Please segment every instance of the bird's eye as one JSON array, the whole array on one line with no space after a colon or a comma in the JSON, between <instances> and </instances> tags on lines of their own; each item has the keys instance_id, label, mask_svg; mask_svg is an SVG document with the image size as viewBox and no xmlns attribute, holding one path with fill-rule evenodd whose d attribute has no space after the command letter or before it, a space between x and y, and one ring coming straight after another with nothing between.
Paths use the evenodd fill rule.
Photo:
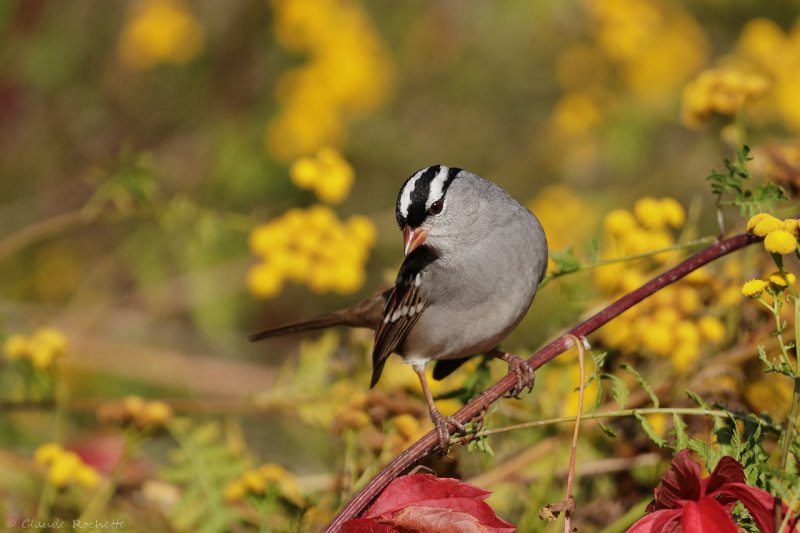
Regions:
<instances>
[{"instance_id":1,"label":"bird's eye","mask_svg":"<svg viewBox=\"0 0 800 533\"><path fill-rule=\"evenodd\" d=\"M441 213L443 209L443 203L442 199L439 199L431 204L430 209L429 207L429 212L434 215L437 215Z\"/></svg>"}]
</instances>

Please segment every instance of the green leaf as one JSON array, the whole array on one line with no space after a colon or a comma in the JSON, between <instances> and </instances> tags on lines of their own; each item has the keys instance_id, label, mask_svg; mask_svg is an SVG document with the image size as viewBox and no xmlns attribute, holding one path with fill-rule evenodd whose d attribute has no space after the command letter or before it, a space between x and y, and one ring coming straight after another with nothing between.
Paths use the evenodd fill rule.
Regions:
<instances>
[{"instance_id":1,"label":"green leaf","mask_svg":"<svg viewBox=\"0 0 800 533\"><path fill-rule=\"evenodd\" d=\"M700 407L704 409L708 409L710 408L706 402L698 395L692 391L686 390L685 392L689 398L693 401Z\"/></svg>"},{"instance_id":2,"label":"green leaf","mask_svg":"<svg viewBox=\"0 0 800 533\"><path fill-rule=\"evenodd\" d=\"M634 416L639 422L642 429L649 438L658 446L663 448L668 446L667 442L662 436L657 433L646 417L637 411L634 411Z\"/></svg>"},{"instance_id":3,"label":"green leaf","mask_svg":"<svg viewBox=\"0 0 800 533\"><path fill-rule=\"evenodd\" d=\"M643 389L647 394L651 401L653 405L653 407L658 408L660 404L659 400L652 388L649 384L641 375L636 369L626 363L622 363L619 367L633 375L636 380Z\"/></svg>"},{"instance_id":4,"label":"green leaf","mask_svg":"<svg viewBox=\"0 0 800 533\"><path fill-rule=\"evenodd\" d=\"M606 373L602 374L602 378L611 381L612 387L612 396L614 400L618 405L620 409L624 409L630 397L630 391L626 383L616 375Z\"/></svg>"},{"instance_id":5,"label":"green leaf","mask_svg":"<svg viewBox=\"0 0 800 533\"><path fill-rule=\"evenodd\" d=\"M713 466L717 464L719 457L717 453L711 445L704 441L696 439L690 439L688 443L688 448L696 452L701 458L709 471L713 470Z\"/></svg>"},{"instance_id":6,"label":"green leaf","mask_svg":"<svg viewBox=\"0 0 800 533\"><path fill-rule=\"evenodd\" d=\"M581 261L574 253L570 247L566 247L563 251L551 251L549 254L555 265L554 269L552 273L557 276L577 271L581 266Z\"/></svg>"},{"instance_id":7,"label":"green leaf","mask_svg":"<svg viewBox=\"0 0 800 533\"><path fill-rule=\"evenodd\" d=\"M617 438L617 434L608 426L601 421L600 419L596 419L598 426L604 434L605 433L608 437L613 438Z\"/></svg>"}]
</instances>

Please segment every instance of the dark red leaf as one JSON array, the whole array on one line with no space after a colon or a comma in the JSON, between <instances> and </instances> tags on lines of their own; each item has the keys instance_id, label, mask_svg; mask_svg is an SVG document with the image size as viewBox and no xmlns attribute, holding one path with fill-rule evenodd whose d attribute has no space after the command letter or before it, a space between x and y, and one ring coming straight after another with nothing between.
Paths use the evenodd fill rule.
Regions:
<instances>
[{"instance_id":1,"label":"dark red leaf","mask_svg":"<svg viewBox=\"0 0 800 533\"><path fill-rule=\"evenodd\" d=\"M401 510L394 515L393 521L397 530L403 533L421 533L426 532L449 533L495 533L501 531L513 531L514 529L501 530L481 524L476 518L468 514L441 507L437 508L431 507L412 506Z\"/></svg>"},{"instance_id":2,"label":"dark red leaf","mask_svg":"<svg viewBox=\"0 0 800 533\"><path fill-rule=\"evenodd\" d=\"M343 523L339 533L398 533L398 530L389 525L383 524L372 518L355 518L347 521Z\"/></svg>"},{"instance_id":3,"label":"dark red leaf","mask_svg":"<svg viewBox=\"0 0 800 533\"><path fill-rule=\"evenodd\" d=\"M774 506L775 500L773 496L764 490L741 483L727 483L718 489L717 494L727 495L740 501L747 509L761 531L774 531L775 524L774 515ZM782 503L783 514L788 511L788 507Z\"/></svg>"},{"instance_id":4,"label":"dark red leaf","mask_svg":"<svg viewBox=\"0 0 800 533\"><path fill-rule=\"evenodd\" d=\"M680 531L680 522L682 510L678 509L664 509L647 514L631 526L626 533L671 533Z\"/></svg>"},{"instance_id":5,"label":"dark red leaf","mask_svg":"<svg viewBox=\"0 0 800 533\"><path fill-rule=\"evenodd\" d=\"M704 496L696 502L693 501L687 502L683 509L681 520L681 526L684 532L689 533L739 533L739 528L725 509L717 501L710 497Z\"/></svg>"},{"instance_id":6,"label":"dark red leaf","mask_svg":"<svg viewBox=\"0 0 800 533\"><path fill-rule=\"evenodd\" d=\"M470 525L466 531L485 531L495 533L509 533L515 531L515 526L499 518L487 503L483 502L490 493L478 487L450 478L438 478L429 474L416 474L395 479L364 514L364 518L379 519L384 523L394 524L397 531L414 531L418 524L431 523L439 521L447 525L451 522ZM442 527L437 526L429 531L441 531Z\"/></svg>"},{"instance_id":7,"label":"dark red leaf","mask_svg":"<svg viewBox=\"0 0 800 533\"><path fill-rule=\"evenodd\" d=\"M677 500L686 500L697 501L701 496L700 473L700 468L698 464L690 459L690 453L688 449L682 449L672 461L670 467L662 476L659 486L654 489L654 499L646 510L650 512L661 509L672 509L677 507Z\"/></svg>"},{"instance_id":8,"label":"dark red leaf","mask_svg":"<svg viewBox=\"0 0 800 533\"><path fill-rule=\"evenodd\" d=\"M708 495L718 490L724 483L745 483L745 476L743 466L730 456L726 456L721 458L711 475L707 478L701 481L702 493Z\"/></svg>"},{"instance_id":9,"label":"dark red leaf","mask_svg":"<svg viewBox=\"0 0 800 533\"><path fill-rule=\"evenodd\" d=\"M396 478L386 488L371 506L366 511L363 516L375 518L383 516L387 517L396 511L412 505L430 501L440 499L459 498L468 498L480 501L485 499L491 493L480 488L451 478L438 478L429 474L414 474Z\"/></svg>"}]
</instances>

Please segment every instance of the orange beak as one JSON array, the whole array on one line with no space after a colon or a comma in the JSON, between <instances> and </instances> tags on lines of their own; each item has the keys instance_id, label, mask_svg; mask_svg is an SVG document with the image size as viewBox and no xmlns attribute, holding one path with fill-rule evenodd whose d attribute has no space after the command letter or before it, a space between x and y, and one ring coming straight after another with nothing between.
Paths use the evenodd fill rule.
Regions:
<instances>
[{"instance_id":1,"label":"orange beak","mask_svg":"<svg viewBox=\"0 0 800 533\"><path fill-rule=\"evenodd\" d=\"M423 229L418 227L413 229L408 226L403 227L404 247L404 255L408 255L417 248L422 245L427 237L427 232Z\"/></svg>"}]
</instances>

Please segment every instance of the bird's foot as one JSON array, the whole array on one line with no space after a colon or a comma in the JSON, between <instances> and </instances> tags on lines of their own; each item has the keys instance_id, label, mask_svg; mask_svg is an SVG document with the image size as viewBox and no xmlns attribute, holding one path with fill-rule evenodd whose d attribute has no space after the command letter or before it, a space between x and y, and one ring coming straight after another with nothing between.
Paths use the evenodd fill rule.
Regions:
<instances>
[{"instance_id":1,"label":"bird's foot","mask_svg":"<svg viewBox=\"0 0 800 533\"><path fill-rule=\"evenodd\" d=\"M528 392L532 391L535 380L534 368L526 361L512 354L506 354L503 358L507 363L509 367L509 372L515 374L518 383L507 393L506 397L519 399L522 392L527 388Z\"/></svg>"},{"instance_id":2,"label":"bird's foot","mask_svg":"<svg viewBox=\"0 0 800 533\"><path fill-rule=\"evenodd\" d=\"M437 410L432 410L430 414L433 423L437 432L439 442L438 447L439 452L441 455L445 455L449 448L451 433L448 425L452 425L460 434L466 434L466 430L463 424L459 423L453 416L444 416Z\"/></svg>"}]
</instances>

